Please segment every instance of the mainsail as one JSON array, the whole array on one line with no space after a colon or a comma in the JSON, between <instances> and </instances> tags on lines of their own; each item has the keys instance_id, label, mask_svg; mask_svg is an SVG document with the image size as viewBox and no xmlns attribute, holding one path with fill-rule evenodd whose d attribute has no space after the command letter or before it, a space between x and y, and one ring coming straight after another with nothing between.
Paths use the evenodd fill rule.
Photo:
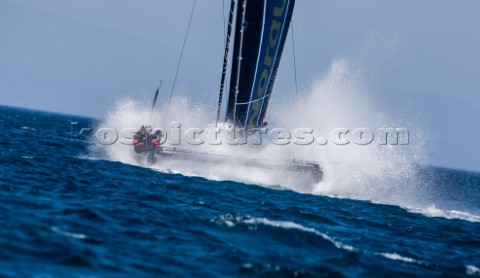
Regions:
<instances>
[{"instance_id":1,"label":"mainsail","mask_svg":"<svg viewBox=\"0 0 480 278\"><path fill-rule=\"evenodd\" d=\"M226 122L232 122L236 127L251 129L262 127L270 98L292 15L295 0L238 0L236 10L235 38L232 67L226 116Z\"/></svg>"}]
</instances>

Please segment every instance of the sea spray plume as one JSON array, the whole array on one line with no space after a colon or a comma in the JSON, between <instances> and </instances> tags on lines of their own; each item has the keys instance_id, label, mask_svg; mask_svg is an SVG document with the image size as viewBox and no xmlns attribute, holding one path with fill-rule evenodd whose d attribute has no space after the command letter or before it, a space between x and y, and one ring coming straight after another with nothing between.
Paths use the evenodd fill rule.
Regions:
<instances>
[{"instance_id":1,"label":"sea spray plume","mask_svg":"<svg viewBox=\"0 0 480 278\"><path fill-rule=\"evenodd\" d=\"M410 171L409 163L402 150L404 146L378 146L374 144L367 146L350 145L340 146L334 144L320 145L315 142L307 146L264 144L263 146L231 145L226 144L214 145L205 144L194 146L182 142L178 148L237 157L254 157L259 159L278 160L304 159L322 162L325 172L325 180L322 184L314 186L296 183L295 174L270 175L258 169L246 169L237 165L234 158L228 159L221 165L200 165L186 161L181 161L164 165L169 170L186 174L203 176L208 178L232 180L265 185L282 185L294 190L306 193L324 193L364 199L376 199L380 189L376 181L382 181L383 187L389 187L384 180L391 176L391 172L403 176ZM291 111L281 106L272 106L271 114L272 128L279 126L294 130L300 127L308 127L315 130L316 135L326 136L333 128L344 127L352 128L359 127L367 127L372 128L396 125L368 98L368 92L361 83L361 78L352 71L344 59L333 61L329 74L315 84L310 92L300 100L301 113L295 116L284 111ZM172 104L165 128L168 133L168 123L175 122L181 123L181 132L193 127L206 128L212 121L212 114L208 107L187 98L177 98ZM101 126L114 128L116 130L139 127L149 118L149 110L147 106L129 99L118 101ZM130 145L116 143L106 147L110 159L134 164L138 163ZM161 122L161 109L153 115L151 124L155 129ZM406 169L398 167L399 158ZM351 174L346 176L345 171Z\"/></svg>"},{"instance_id":2,"label":"sea spray plume","mask_svg":"<svg viewBox=\"0 0 480 278\"><path fill-rule=\"evenodd\" d=\"M480 208L477 203L480 197L476 175L470 174L472 187L460 188L456 178L451 176L450 171L425 166L429 136L417 125L415 117L404 112L400 118L394 117L390 111L380 106L363 82L365 78L343 58L333 62L328 75L316 83L309 94L301 101L302 112L298 121L327 134L332 128L343 127L353 129L357 127L366 127L372 130L382 127L406 127L409 131L409 145L391 144L383 145L376 142L366 145L349 144L345 145L327 144L316 150L305 148L304 153L308 152L312 160L320 160L324 170L324 181L316 186L312 193L398 205L423 215L462 219L470 221L478 221ZM288 125L288 118L280 125ZM283 118L281 113L276 119Z\"/></svg>"},{"instance_id":3,"label":"sea spray plume","mask_svg":"<svg viewBox=\"0 0 480 278\"><path fill-rule=\"evenodd\" d=\"M416 186L421 186L416 179L416 165L424 163L425 154L423 138L426 137L421 130L406 119L393 118L386 110L375 101L367 87L363 82L361 71L352 67L346 59L338 59L333 61L328 74L324 77L315 82L309 93L303 95L299 102L301 109L296 117L282 113L287 107L282 107L273 112L273 116L278 124L292 129L300 125L313 128L317 134L327 138L331 131L337 128L345 128L351 130L358 128L367 128L375 132L379 128L396 127L404 127L408 129L410 138L408 145L381 145L376 137L371 144L363 145L354 144L340 145L330 142L324 145L314 144L307 146L295 146L294 153L304 159L319 160L324 168L324 180L314 188L311 193L330 195L403 205L407 205L414 195Z\"/></svg>"},{"instance_id":4,"label":"sea spray plume","mask_svg":"<svg viewBox=\"0 0 480 278\"><path fill-rule=\"evenodd\" d=\"M362 77L344 58L333 61L329 72L313 85L309 92L304 93L300 101L301 112L293 118L291 110L277 103L271 107L269 129L281 126L290 130L300 127L308 127L314 130L316 136L328 137L328 133L335 128L341 127L352 128L363 127L375 130L380 127L406 127L409 131L409 145L381 145L376 141L368 145L359 145L355 144L339 145L328 143L322 146L316 142L307 146L294 144L278 145L268 143L261 146L233 145L224 144L192 146L184 143L176 147L214 154L228 155L223 164L215 165L190 161L172 161L148 167L160 170L194 176L200 176L214 180L230 180L267 186L283 187L299 192L365 200L382 203L399 205L415 212L429 212L433 206L440 210L471 212L454 206L444 207L448 200L438 201L435 194L438 183L430 181L427 174L419 174L426 157L425 144L427 136L413 123L414 119L392 118L389 112L377 103L363 81ZM282 160L301 159L319 161L324 171L324 180L317 185L304 184L297 182L303 173L268 173L259 169L239 166L235 157L254 157L259 159ZM185 98L179 98L172 102L171 112L166 122L178 121L182 126L182 132L191 127L199 127L207 129L214 119L211 109L196 100ZM109 127L119 130L126 128L139 128L148 119L149 111L148 106L129 99L119 100L99 127ZM130 145L117 142L111 145L101 145L109 159L131 164L139 164ZM151 125L155 128L160 126L162 113L160 109L153 115ZM462 214L449 214L455 218Z\"/></svg>"}]
</instances>

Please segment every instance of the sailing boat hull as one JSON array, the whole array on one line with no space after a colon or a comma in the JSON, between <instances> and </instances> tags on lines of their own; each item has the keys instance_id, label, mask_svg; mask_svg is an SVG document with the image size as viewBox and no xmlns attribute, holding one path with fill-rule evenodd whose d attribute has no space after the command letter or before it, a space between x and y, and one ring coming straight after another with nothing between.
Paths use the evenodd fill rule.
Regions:
<instances>
[{"instance_id":1,"label":"sailing boat hull","mask_svg":"<svg viewBox=\"0 0 480 278\"><path fill-rule=\"evenodd\" d=\"M301 160L283 160L279 161L252 159L233 156L213 154L183 150L159 149L144 154L140 158L141 162L146 162L151 165L157 165L161 167L172 165L183 165L186 163L193 166L196 164L213 168L216 167L222 167L228 165L232 165L234 171L237 169L243 169L248 171L255 170L259 170L266 175L281 175L296 181L300 184L308 186L321 182L323 178L323 171L318 162Z\"/></svg>"}]
</instances>

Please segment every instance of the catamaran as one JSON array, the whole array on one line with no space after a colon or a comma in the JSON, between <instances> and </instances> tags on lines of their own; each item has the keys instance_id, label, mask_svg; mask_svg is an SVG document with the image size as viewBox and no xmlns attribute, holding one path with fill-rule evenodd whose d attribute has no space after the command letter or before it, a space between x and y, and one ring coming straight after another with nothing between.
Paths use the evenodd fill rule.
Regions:
<instances>
[{"instance_id":1,"label":"catamaran","mask_svg":"<svg viewBox=\"0 0 480 278\"><path fill-rule=\"evenodd\" d=\"M295 0L232 0L231 2L223 65L215 126L220 124L242 130L246 136L252 136L266 126L265 118L272 93L278 68L287 36L295 4ZM153 163L160 163L173 160L182 160L195 161L201 163L221 164L228 160L240 167L250 167L259 168L266 171L288 171L298 174L312 182L319 182L322 178L323 172L318 162L291 159L286 161L262 160L252 158L238 157L196 152L174 148L161 148L163 149L148 152L148 162ZM224 121L220 119L225 88L230 47L233 36L233 50L227 104Z\"/></svg>"}]
</instances>

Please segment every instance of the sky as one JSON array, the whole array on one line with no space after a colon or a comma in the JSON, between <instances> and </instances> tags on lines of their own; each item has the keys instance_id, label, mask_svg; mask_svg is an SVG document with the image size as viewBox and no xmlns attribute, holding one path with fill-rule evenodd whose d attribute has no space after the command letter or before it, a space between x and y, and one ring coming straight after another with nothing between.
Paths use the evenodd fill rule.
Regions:
<instances>
[{"instance_id":1,"label":"sky","mask_svg":"<svg viewBox=\"0 0 480 278\"><path fill-rule=\"evenodd\" d=\"M475 140L480 137L478 121L480 114L480 0L460 0L384 1L380 0L346 1L297 0L293 20L296 60L299 75L300 91L305 90L320 76L325 74L335 59L346 58L356 70L364 72L365 82L382 105L400 117L405 114L429 134L429 164L468 170L480 171L480 145ZM166 92L171 88L193 0L80 0L0 0L0 105L5 105L102 118L117 100L128 97L149 101L160 79ZM191 94L208 105L216 106L224 44L224 10L228 10L229 0L198 0L179 73L175 94ZM284 54L276 86L294 88L291 72L293 55ZM285 53L291 53L291 45L287 43Z\"/></svg>"}]
</instances>

